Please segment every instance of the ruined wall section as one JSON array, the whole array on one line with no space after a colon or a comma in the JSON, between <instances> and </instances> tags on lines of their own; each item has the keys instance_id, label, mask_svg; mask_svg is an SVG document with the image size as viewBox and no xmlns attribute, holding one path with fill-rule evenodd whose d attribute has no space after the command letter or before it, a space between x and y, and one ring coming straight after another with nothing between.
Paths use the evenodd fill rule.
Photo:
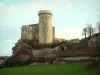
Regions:
<instances>
[{"instance_id":1,"label":"ruined wall section","mask_svg":"<svg viewBox=\"0 0 100 75\"><path fill-rule=\"evenodd\" d=\"M33 25L22 26L21 33L21 39L29 39L27 40L37 39L37 41L39 37L38 33L39 35L39 28L38 24L31 24Z\"/></svg>"},{"instance_id":2,"label":"ruined wall section","mask_svg":"<svg viewBox=\"0 0 100 75\"><path fill-rule=\"evenodd\" d=\"M22 26L21 33L21 39L27 39L31 40L35 39L39 41L39 24L31 24L33 25ZM52 27L52 37L54 41L55 38L55 27Z\"/></svg>"}]
</instances>

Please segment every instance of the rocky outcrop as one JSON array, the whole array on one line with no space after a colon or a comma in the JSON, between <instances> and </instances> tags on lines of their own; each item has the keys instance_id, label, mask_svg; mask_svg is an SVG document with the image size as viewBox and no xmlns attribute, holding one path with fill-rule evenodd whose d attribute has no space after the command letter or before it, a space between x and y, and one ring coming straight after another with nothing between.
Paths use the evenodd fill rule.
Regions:
<instances>
[{"instance_id":1,"label":"rocky outcrop","mask_svg":"<svg viewBox=\"0 0 100 75\"><path fill-rule=\"evenodd\" d=\"M46 62L50 63L54 63L52 62L57 59L58 55L58 52L61 52L63 49L65 52L65 48L61 49L63 47L64 47L62 43L58 43L46 44L40 44L35 40L20 39L19 41L18 39L18 41L12 49L13 50L12 53L13 51L13 56L12 56L6 61L6 65L9 66L23 65L21 64L25 65L32 62L45 62L46 64Z\"/></svg>"},{"instance_id":2,"label":"rocky outcrop","mask_svg":"<svg viewBox=\"0 0 100 75\"><path fill-rule=\"evenodd\" d=\"M25 54L32 55L32 47L25 43L22 43L18 44L17 48L16 46L14 47L13 48L13 53L14 55Z\"/></svg>"},{"instance_id":3,"label":"rocky outcrop","mask_svg":"<svg viewBox=\"0 0 100 75\"><path fill-rule=\"evenodd\" d=\"M82 51L84 50L80 51L82 50L78 51L79 50L75 51L76 50L70 51L72 50L68 51L69 47L68 49L69 44L66 44L66 41L65 43L63 42L56 42L49 44L40 44L35 40L20 39L19 41L18 39L18 41L12 49L13 51L13 55L10 59L9 57L9 60L6 62L12 66L20 65L24 64L25 65L30 63L31 65L31 62L38 62L42 63L40 62L47 63L45 62L52 63L53 63L53 61L60 57L64 57L77 56L86 56L90 54L90 56L94 54L88 51ZM8 64L7 66L9 66Z\"/></svg>"},{"instance_id":4,"label":"rocky outcrop","mask_svg":"<svg viewBox=\"0 0 100 75\"><path fill-rule=\"evenodd\" d=\"M6 63L5 61L5 66L7 67L20 66L27 65L33 62L31 61L32 59L32 57L30 55L26 54L21 54L19 55L14 55L7 59Z\"/></svg>"},{"instance_id":5,"label":"rocky outcrop","mask_svg":"<svg viewBox=\"0 0 100 75\"><path fill-rule=\"evenodd\" d=\"M38 49L34 49L32 50L33 56L33 61L38 62L42 62L40 61L51 63L53 63L54 59L55 61L58 56L57 54L58 50L59 47L54 47L56 48L50 48Z\"/></svg>"}]
</instances>

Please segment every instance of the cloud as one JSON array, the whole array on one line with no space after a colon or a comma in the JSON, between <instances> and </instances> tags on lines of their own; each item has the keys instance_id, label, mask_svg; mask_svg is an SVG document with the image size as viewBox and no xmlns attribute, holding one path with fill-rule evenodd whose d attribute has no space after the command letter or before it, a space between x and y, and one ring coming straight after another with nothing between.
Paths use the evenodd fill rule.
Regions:
<instances>
[{"instance_id":1,"label":"cloud","mask_svg":"<svg viewBox=\"0 0 100 75\"><path fill-rule=\"evenodd\" d=\"M68 0L58 0L60 1L56 0L42 0L38 1L35 1L37 2L31 1L32 2L23 3L22 5L20 4L14 5L10 5L16 7L19 9L28 9L27 11L31 10L29 9L33 10L41 10L46 9L50 10L51 8L51 10L56 9L56 10L60 8L63 9L67 7L70 3L70 1Z\"/></svg>"},{"instance_id":2,"label":"cloud","mask_svg":"<svg viewBox=\"0 0 100 75\"><path fill-rule=\"evenodd\" d=\"M5 7L4 3L0 2L0 8L4 8Z\"/></svg>"},{"instance_id":3,"label":"cloud","mask_svg":"<svg viewBox=\"0 0 100 75\"><path fill-rule=\"evenodd\" d=\"M63 26L59 26L55 28L56 32L56 37L58 38L71 39L78 38L82 38L82 28L71 27Z\"/></svg>"},{"instance_id":4,"label":"cloud","mask_svg":"<svg viewBox=\"0 0 100 75\"><path fill-rule=\"evenodd\" d=\"M46 5L44 6L57 8L62 8L62 9L67 7L70 3L70 1L68 0L58 0L60 1L56 0L43 0L43 2L42 3Z\"/></svg>"},{"instance_id":5,"label":"cloud","mask_svg":"<svg viewBox=\"0 0 100 75\"><path fill-rule=\"evenodd\" d=\"M33 2L35 1L27 2L26 4L26 2L22 4L17 4L13 5L15 4L6 5L5 7L4 3L1 3L1 5L3 9L4 10L0 10L0 15L1 19L0 17L0 23L1 25L12 26L17 26L20 25L18 26L25 25L32 23L38 23L38 14L37 16L38 12L38 11L43 10L49 10L53 11L54 14L60 11L57 10L67 8L68 4L69 4L69 0L61 0L63 1L59 0L61 1L55 0L49 0L51 1L43 0L39 0L41 1L37 1Z\"/></svg>"}]
</instances>

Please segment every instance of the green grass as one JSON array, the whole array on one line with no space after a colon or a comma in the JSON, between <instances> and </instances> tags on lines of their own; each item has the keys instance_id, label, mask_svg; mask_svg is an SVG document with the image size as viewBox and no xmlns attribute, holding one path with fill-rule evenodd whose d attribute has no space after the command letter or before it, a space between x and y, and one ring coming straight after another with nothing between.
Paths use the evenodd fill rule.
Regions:
<instances>
[{"instance_id":1,"label":"green grass","mask_svg":"<svg viewBox=\"0 0 100 75\"><path fill-rule=\"evenodd\" d=\"M31 66L33 67L29 66L19 67L8 68L0 69L0 75L96 75L96 72L85 69L84 70L85 64L83 63L72 63L70 64L57 64L47 65L43 65Z\"/></svg>"}]
</instances>

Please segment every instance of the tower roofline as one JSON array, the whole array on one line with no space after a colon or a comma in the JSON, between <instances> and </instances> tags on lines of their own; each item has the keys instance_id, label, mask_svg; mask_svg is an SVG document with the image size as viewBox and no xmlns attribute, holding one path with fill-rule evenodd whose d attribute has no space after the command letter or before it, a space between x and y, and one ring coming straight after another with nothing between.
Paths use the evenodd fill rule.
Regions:
<instances>
[{"instance_id":1,"label":"tower roofline","mask_svg":"<svg viewBox=\"0 0 100 75\"><path fill-rule=\"evenodd\" d=\"M38 12L38 15L43 14L51 14L52 16L52 11L48 10L42 10Z\"/></svg>"}]
</instances>

